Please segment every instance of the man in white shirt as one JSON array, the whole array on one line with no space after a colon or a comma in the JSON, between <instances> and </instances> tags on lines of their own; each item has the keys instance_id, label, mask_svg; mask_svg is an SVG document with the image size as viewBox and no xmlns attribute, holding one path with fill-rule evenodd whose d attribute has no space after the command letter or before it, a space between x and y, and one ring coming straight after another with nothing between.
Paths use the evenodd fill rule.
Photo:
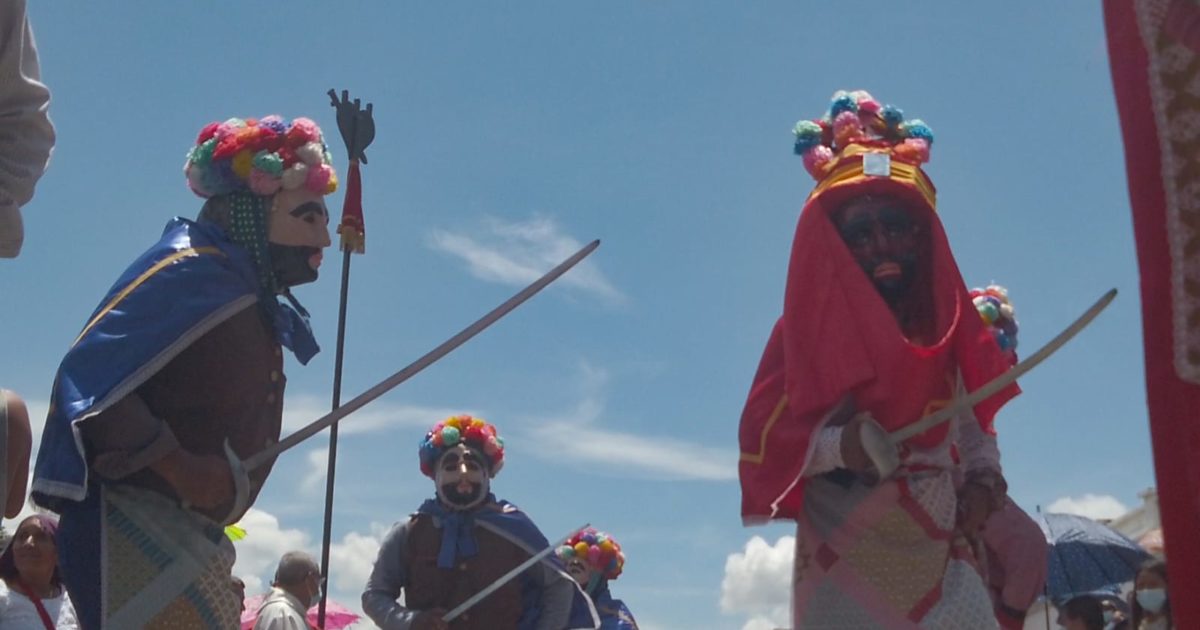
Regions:
<instances>
[{"instance_id":1,"label":"man in white shirt","mask_svg":"<svg viewBox=\"0 0 1200 630\"><path fill-rule=\"evenodd\" d=\"M285 554L281 559L274 579L272 591L264 600L258 611L254 630L305 630L310 627L306 619L306 610L320 600L322 592L320 569L311 556L303 552L293 551Z\"/></svg>"}]
</instances>

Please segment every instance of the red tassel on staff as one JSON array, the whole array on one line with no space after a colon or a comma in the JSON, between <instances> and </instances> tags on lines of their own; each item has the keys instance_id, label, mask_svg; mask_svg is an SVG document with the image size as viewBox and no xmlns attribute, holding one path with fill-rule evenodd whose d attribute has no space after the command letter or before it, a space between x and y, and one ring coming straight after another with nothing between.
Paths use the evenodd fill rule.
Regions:
<instances>
[{"instance_id":1,"label":"red tassel on staff","mask_svg":"<svg viewBox=\"0 0 1200 630\"><path fill-rule=\"evenodd\" d=\"M349 166L341 220L337 230L339 237L339 247L341 251L361 254L365 252L365 229L362 205L361 175L358 160L352 160Z\"/></svg>"}]
</instances>

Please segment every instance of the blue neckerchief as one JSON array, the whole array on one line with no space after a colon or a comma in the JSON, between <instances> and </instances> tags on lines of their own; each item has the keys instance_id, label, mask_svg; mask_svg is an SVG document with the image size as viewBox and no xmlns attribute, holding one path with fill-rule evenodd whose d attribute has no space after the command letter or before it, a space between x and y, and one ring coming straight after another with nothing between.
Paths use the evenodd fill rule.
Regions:
<instances>
[{"instance_id":1,"label":"blue neckerchief","mask_svg":"<svg viewBox=\"0 0 1200 630\"><path fill-rule=\"evenodd\" d=\"M418 512L435 517L440 521L442 532L442 539L438 557L438 568L453 568L458 557L469 558L478 554L478 544L474 536L475 518L474 510L470 511L449 510L436 499L428 499L419 507ZM496 501L495 495L489 493L481 505L485 505Z\"/></svg>"},{"instance_id":2,"label":"blue neckerchief","mask_svg":"<svg viewBox=\"0 0 1200 630\"><path fill-rule=\"evenodd\" d=\"M286 291L285 295L292 305L282 303L275 297L260 296L260 303L269 316L275 335L276 341L293 352L299 362L304 365L320 351L311 329L308 313L290 293Z\"/></svg>"}]
</instances>

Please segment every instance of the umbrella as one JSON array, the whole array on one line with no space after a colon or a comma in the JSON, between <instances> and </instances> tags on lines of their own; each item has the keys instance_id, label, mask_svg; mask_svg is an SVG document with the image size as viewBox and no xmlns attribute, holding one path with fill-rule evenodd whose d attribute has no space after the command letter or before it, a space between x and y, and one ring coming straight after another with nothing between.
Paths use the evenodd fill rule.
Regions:
<instances>
[{"instance_id":1,"label":"umbrella","mask_svg":"<svg viewBox=\"0 0 1200 630\"><path fill-rule=\"evenodd\" d=\"M1101 591L1119 591L1122 584L1133 579L1138 568L1150 555L1136 543L1107 526L1085 517L1066 514L1038 514L1035 519L1041 527L1049 544L1047 590L1049 597L1055 601L1063 601L1073 596Z\"/></svg>"},{"instance_id":2,"label":"umbrella","mask_svg":"<svg viewBox=\"0 0 1200 630\"><path fill-rule=\"evenodd\" d=\"M358 621L362 617L339 603L329 598L326 605L325 630L341 630ZM258 611L267 595L263 594L247 598L244 603L245 607L240 620L240 630L252 630L256 619ZM316 605L307 610L306 619L312 627L316 628L318 610Z\"/></svg>"}]
</instances>

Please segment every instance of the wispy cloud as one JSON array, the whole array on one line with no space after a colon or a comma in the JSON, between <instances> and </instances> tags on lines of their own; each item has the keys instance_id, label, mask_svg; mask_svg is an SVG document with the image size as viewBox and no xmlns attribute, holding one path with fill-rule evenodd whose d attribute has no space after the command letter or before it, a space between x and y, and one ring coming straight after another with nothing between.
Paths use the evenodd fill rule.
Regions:
<instances>
[{"instance_id":1,"label":"wispy cloud","mask_svg":"<svg viewBox=\"0 0 1200 630\"><path fill-rule=\"evenodd\" d=\"M430 232L427 242L432 249L455 257L466 263L468 271L480 280L514 286L523 286L529 284L582 247L582 242L567 234L550 218L536 217L524 222L507 222L493 218L486 219L482 230L472 234L435 229ZM591 260L585 260L562 277L557 283L584 291L614 305L627 302L626 296L614 286Z\"/></svg>"},{"instance_id":2,"label":"wispy cloud","mask_svg":"<svg viewBox=\"0 0 1200 630\"><path fill-rule=\"evenodd\" d=\"M589 470L605 469L619 474L667 480L727 481L737 478L732 451L693 443L671 436L658 437L644 433L631 433L600 427L611 422L605 416L604 392L608 379L608 372L583 361L580 368L583 397L572 411L537 421L537 442L547 448L538 448L537 455L570 465L587 466Z\"/></svg>"},{"instance_id":3,"label":"wispy cloud","mask_svg":"<svg viewBox=\"0 0 1200 630\"><path fill-rule=\"evenodd\" d=\"M438 421L453 415L473 412L467 409L389 403L378 399L339 422L339 435L348 435L370 433L393 429L426 429ZM303 427L331 411L329 401L310 394L296 394L288 396L285 400L283 422L283 431L285 435Z\"/></svg>"},{"instance_id":4,"label":"wispy cloud","mask_svg":"<svg viewBox=\"0 0 1200 630\"><path fill-rule=\"evenodd\" d=\"M1060 497L1045 507L1046 513L1062 513L1079 515L1098 520L1110 520L1121 516L1129 511L1128 507L1111 495L1097 495L1088 493L1080 497Z\"/></svg>"}]
</instances>

